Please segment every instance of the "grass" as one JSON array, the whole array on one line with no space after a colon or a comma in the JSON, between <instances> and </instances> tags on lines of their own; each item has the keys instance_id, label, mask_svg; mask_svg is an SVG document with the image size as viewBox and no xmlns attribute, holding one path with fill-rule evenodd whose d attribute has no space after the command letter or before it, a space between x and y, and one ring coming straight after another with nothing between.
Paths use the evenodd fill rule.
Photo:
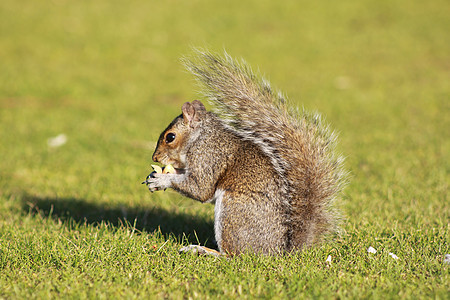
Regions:
<instances>
[{"instance_id":1,"label":"grass","mask_svg":"<svg viewBox=\"0 0 450 300\"><path fill-rule=\"evenodd\" d=\"M208 1L173 1L157 3L146 1L31 1L25 0L0 3L0 221L0 298L254 298L450 298L450 272L442 257L450 251L450 212L448 195L450 140L449 70L450 36L449 4L445 1L343 1L335 2L287 1L280 3L265 1ZM150 171L151 156L158 134L180 110L181 103L199 97L193 79L182 68L178 58L189 53L190 46L204 46L220 52L224 47L231 55L244 58L262 72L298 106L320 111L340 134L340 150L347 158L346 165L353 177L340 204L346 217L340 237L304 252L284 257L265 257L248 254L229 260L180 255L177 250L190 242L213 246L213 206L200 204L171 192L149 194L140 183ZM68 137L67 143L59 147L48 147L47 140L62 133ZM378 250L374 255L366 252L370 245ZM394 260L388 253L395 253L400 259ZM325 261L331 255L331 264Z\"/></svg>"}]
</instances>

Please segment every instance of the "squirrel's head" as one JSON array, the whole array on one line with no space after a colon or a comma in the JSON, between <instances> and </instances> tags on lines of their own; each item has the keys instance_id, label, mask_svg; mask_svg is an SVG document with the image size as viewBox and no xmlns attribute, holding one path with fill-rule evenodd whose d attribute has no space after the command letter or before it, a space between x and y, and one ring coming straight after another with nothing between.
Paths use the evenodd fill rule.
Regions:
<instances>
[{"instance_id":1,"label":"squirrel's head","mask_svg":"<svg viewBox=\"0 0 450 300\"><path fill-rule=\"evenodd\" d=\"M171 164L177 169L184 169L185 167L186 146L194 137L196 132L198 133L204 117L206 110L203 104L198 99L191 102L193 103L187 102L182 105L182 114L175 118L168 127L164 130L160 136L154 153L152 157L153 161L161 163L165 165Z\"/></svg>"}]
</instances>

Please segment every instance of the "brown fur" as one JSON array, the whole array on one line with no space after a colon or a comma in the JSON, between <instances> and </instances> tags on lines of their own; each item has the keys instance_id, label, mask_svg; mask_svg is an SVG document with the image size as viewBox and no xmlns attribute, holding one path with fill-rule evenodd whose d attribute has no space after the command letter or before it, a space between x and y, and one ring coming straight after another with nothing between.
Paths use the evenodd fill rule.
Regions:
<instances>
[{"instance_id":1,"label":"brown fur","mask_svg":"<svg viewBox=\"0 0 450 300\"><path fill-rule=\"evenodd\" d=\"M216 236L221 253L240 253L247 250L271 254L302 249L321 240L323 236L336 228L337 213L331 204L338 196L345 181L345 174L342 170L342 159L334 154L335 137L317 115L311 115L305 112L299 113L286 106L287 101L279 94L275 94L265 81L257 78L245 64L238 64L228 56L221 57L199 52L196 60L187 61L188 68L206 88L206 93L213 105L217 108L215 113L207 112L199 100L184 104L182 110L183 114L176 118L161 135L153 159L164 164L171 163L180 170L180 174L162 177L148 182L150 189L170 187L189 197L203 202L216 200ZM168 133L176 133L176 139L168 144L164 141Z\"/></svg>"}]
</instances>

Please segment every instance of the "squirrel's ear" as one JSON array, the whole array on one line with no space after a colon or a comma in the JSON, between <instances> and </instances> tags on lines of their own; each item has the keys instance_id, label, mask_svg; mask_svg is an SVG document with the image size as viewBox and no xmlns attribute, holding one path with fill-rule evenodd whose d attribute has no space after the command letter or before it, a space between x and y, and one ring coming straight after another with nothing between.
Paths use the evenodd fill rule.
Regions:
<instances>
[{"instance_id":1,"label":"squirrel's ear","mask_svg":"<svg viewBox=\"0 0 450 300\"><path fill-rule=\"evenodd\" d=\"M206 110L206 109L202 102L198 100L194 100L193 102L192 100L192 104L196 110L197 111L201 113L205 112Z\"/></svg>"},{"instance_id":2,"label":"squirrel's ear","mask_svg":"<svg viewBox=\"0 0 450 300\"><path fill-rule=\"evenodd\" d=\"M201 116L206 110L203 104L198 100L194 100L192 103L188 102L184 103L182 107L182 110L183 118L187 124L188 123L191 128L195 128L200 124L201 120Z\"/></svg>"}]
</instances>

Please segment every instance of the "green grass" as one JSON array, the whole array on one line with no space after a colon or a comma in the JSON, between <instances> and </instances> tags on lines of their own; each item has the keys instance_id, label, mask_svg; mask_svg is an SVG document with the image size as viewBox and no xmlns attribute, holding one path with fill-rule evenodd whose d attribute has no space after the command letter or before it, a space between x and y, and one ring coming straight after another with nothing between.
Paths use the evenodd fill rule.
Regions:
<instances>
[{"instance_id":1,"label":"green grass","mask_svg":"<svg viewBox=\"0 0 450 300\"><path fill-rule=\"evenodd\" d=\"M217 298L427 298L450 299L450 266L442 264L444 255L450 252L450 209L448 193L450 149L450 18L448 1L282 1L167 1L24 1L0 1L0 298ZM340 151L347 157L346 166L353 176L341 202L345 219L340 237L304 252L285 257L268 257L249 255L227 260L178 254L178 248L189 243L199 243L213 247L213 206L200 204L169 191L150 194L140 183L150 171L151 156L158 134L179 111L183 102L198 97L197 86L180 64L180 57L190 53L190 46L205 46L215 51L227 50L232 56L245 58L255 69L259 69L298 106L321 112L340 134ZM47 139L62 133L68 137L67 143L57 148L47 147ZM369 245L379 250L376 254L366 253ZM395 260L389 256L390 251L400 258ZM325 263L329 254L333 263Z\"/></svg>"}]
</instances>

